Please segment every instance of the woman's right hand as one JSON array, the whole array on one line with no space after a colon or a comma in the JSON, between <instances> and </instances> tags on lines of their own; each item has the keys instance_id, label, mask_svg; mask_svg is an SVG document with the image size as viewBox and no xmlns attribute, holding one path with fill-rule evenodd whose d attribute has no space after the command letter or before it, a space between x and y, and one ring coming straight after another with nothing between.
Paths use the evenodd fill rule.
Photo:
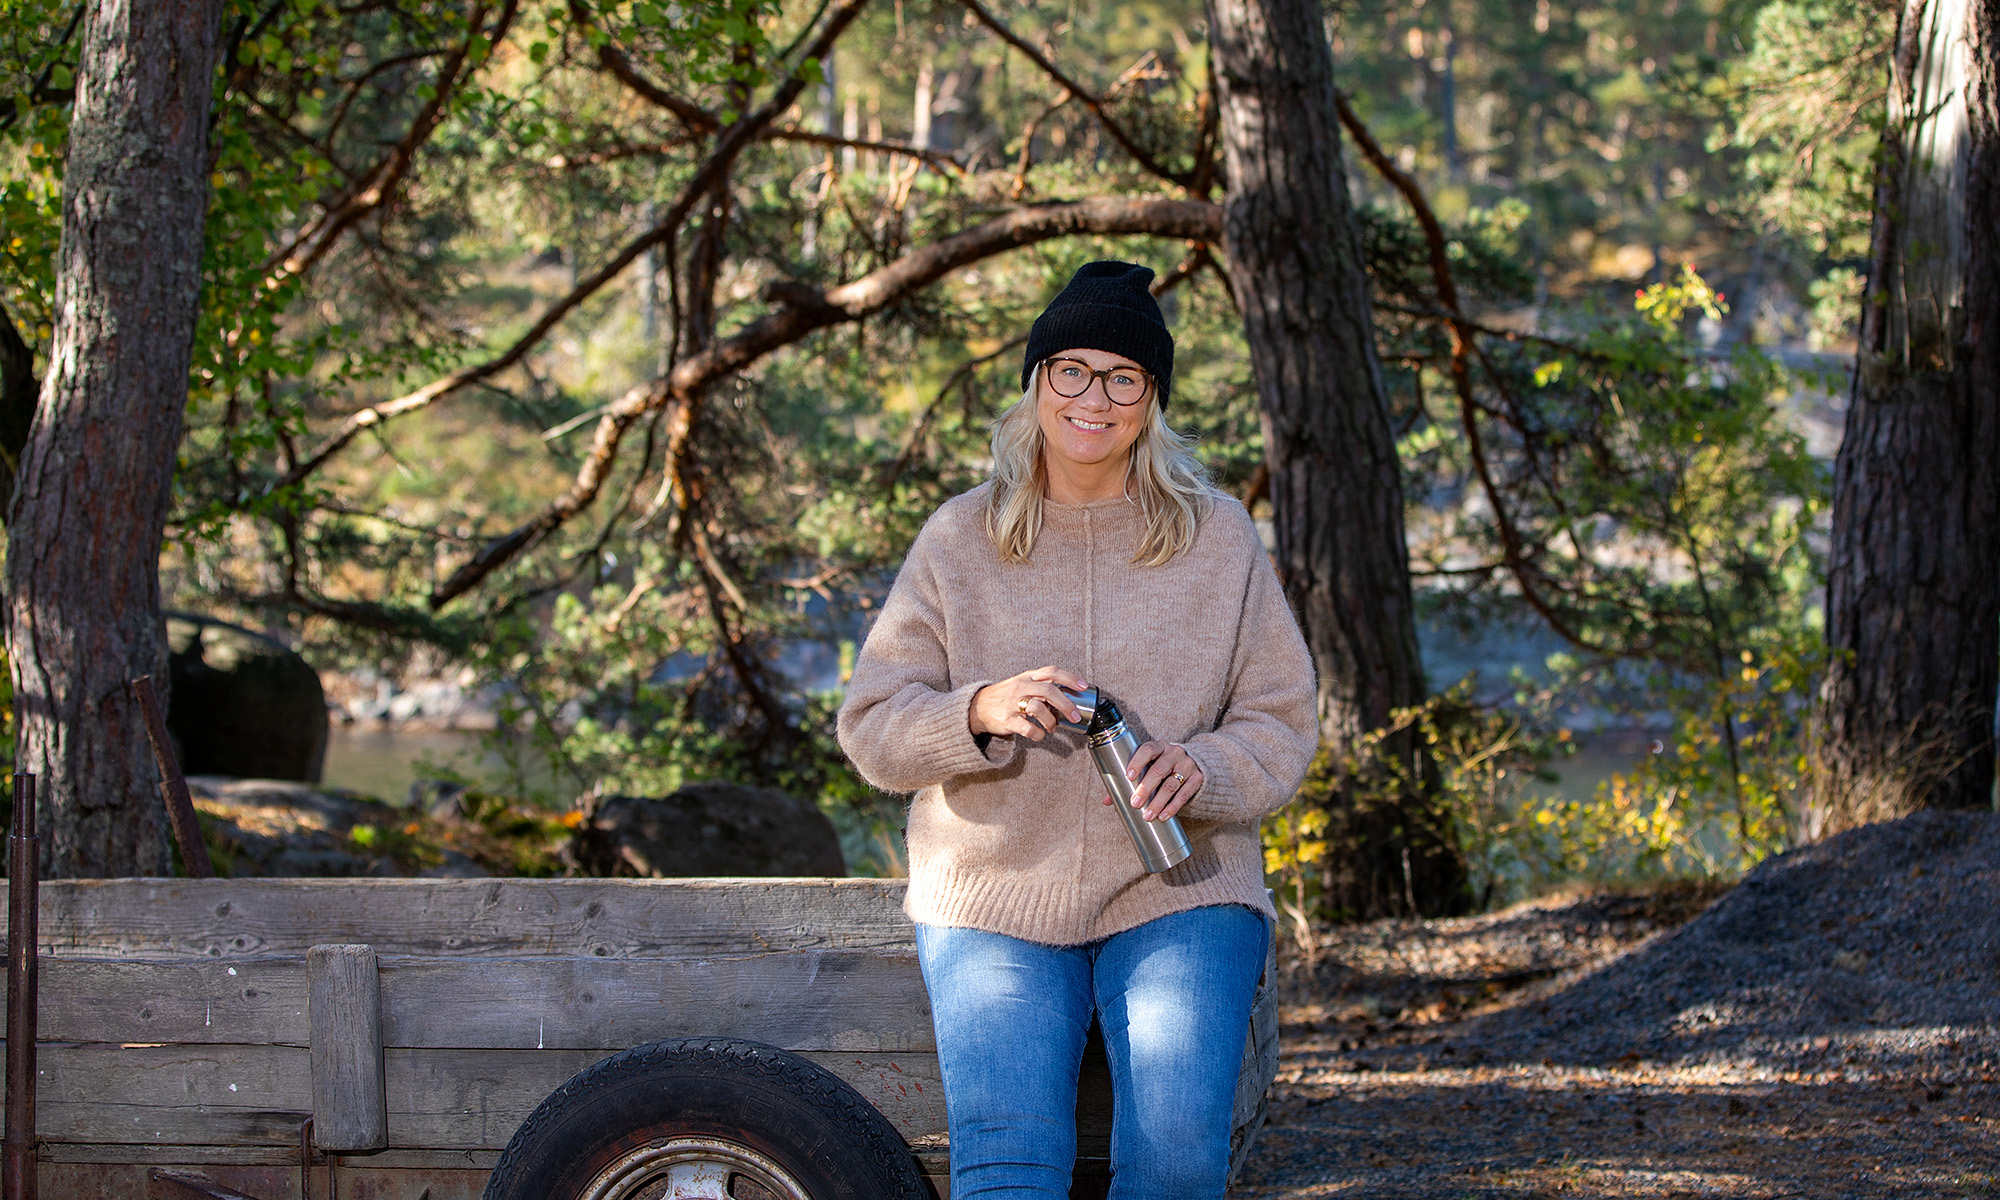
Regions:
<instances>
[{"instance_id":1,"label":"woman's right hand","mask_svg":"<svg viewBox=\"0 0 2000 1200\"><path fill-rule=\"evenodd\" d=\"M1079 721L1082 713L1061 689L1084 690L1088 685L1076 674L1051 665L1029 671L983 687L973 695L968 714L968 726L974 735L1024 736L1037 742L1055 727L1060 716Z\"/></svg>"}]
</instances>

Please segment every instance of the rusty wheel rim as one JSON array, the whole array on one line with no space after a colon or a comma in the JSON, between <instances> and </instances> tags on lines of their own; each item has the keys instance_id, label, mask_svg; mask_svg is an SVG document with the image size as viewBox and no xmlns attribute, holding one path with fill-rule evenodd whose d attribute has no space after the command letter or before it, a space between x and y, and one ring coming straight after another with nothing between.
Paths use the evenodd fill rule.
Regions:
<instances>
[{"instance_id":1,"label":"rusty wheel rim","mask_svg":"<svg viewBox=\"0 0 2000 1200\"><path fill-rule=\"evenodd\" d=\"M677 1137L636 1147L609 1164L595 1176L577 1200L812 1200L811 1194L775 1161L741 1143L712 1137Z\"/></svg>"}]
</instances>

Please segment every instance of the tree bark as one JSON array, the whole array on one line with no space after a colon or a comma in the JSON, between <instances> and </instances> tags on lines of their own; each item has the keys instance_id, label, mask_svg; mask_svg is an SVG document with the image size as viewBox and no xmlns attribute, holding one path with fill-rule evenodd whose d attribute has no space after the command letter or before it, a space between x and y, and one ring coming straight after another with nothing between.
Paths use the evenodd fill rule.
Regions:
<instances>
[{"instance_id":1,"label":"tree bark","mask_svg":"<svg viewBox=\"0 0 2000 1200\"><path fill-rule=\"evenodd\" d=\"M1834 657L1820 696L1816 773L1804 831L1813 837L1926 807L1984 809L1992 803L1996 682L2000 684L2000 230L2000 0L1909 0L1900 17L1856 373L1836 474L1828 589L1827 640Z\"/></svg>"},{"instance_id":2,"label":"tree bark","mask_svg":"<svg viewBox=\"0 0 2000 1200\"><path fill-rule=\"evenodd\" d=\"M1342 161L1330 47L1314 0L1208 0L1228 183L1223 243L1255 370L1261 404L1280 573L1317 662L1322 733L1335 755L1361 754L1364 734L1389 724L1392 709L1420 703L1426 691L1416 634L1404 530L1400 470L1374 341L1368 285ZM1433 803L1432 770L1415 739L1406 735L1383 743L1379 753L1408 771L1408 784L1386 799L1353 785L1328 802L1334 818L1324 900L1333 910L1358 916L1462 911L1468 899L1465 865Z\"/></svg>"},{"instance_id":3,"label":"tree bark","mask_svg":"<svg viewBox=\"0 0 2000 1200\"><path fill-rule=\"evenodd\" d=\"M218 0L95 0L85 25L65 177L53 341L8 526L7 635L17 703L17 763L40 777L45 874L56 876L165 874L169 864L155 770L128 681L141 674L166 677L158 560L186 400L208 192L207 134L221 5Z\"/></svg>"}]
</instances>

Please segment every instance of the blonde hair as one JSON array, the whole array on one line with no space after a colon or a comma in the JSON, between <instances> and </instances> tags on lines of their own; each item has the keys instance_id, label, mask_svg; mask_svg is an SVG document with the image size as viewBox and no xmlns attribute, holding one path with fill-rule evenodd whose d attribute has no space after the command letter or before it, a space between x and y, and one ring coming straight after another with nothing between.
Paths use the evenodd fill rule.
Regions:
<instances>
[{"instance_id":1,"label":"blonde hair","mask_svg":"<svg viewBox=\"0 0 2000 1200\"><path fill-rule=\"evenodd\" d=\"M1160 566L1191 546L1211 504L1207 474L1192 452L1193 440L1171 429L1156 398L1147 400L1148 417L1130 451L1125 494L1141 507L1147 527L1132 561L1147 566ZM994 474L985 514L986 531L1004 562L1028 562L1041 530L1046 487L1045 440L1038 418L1036 393L1042 370L1038 364L1023 395L994 420L992 439Z\"/></svg>"}]
</instances>

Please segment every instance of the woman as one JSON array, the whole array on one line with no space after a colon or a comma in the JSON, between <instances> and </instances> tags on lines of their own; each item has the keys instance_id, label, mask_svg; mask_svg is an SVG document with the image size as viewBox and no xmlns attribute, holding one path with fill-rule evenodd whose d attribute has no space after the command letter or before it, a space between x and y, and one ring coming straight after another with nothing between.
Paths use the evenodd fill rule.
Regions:
<instances>
[{"instance_id":1,"label":"woman","mask_svg":"<svg viewBox=\"0 0 2000 1200\"><path fill-rule=\"evenodd\" d=\"M857 660L839 720L839 741L861 773L879 788L917 792L910 811L908 908L933 1009L949 1122L953 1197L1067 1197L1075 1155L1075 1081L1093 1014L1101 1025L1114 1085L1113 1200L1217 1200L1226 1185L1233 1099L1255 985L1275 917L1263 884L1259 820L1293 796L1317 744L1311 661L1250 518L1240 504L1208 488L1186 442L1165 424L1174 350L1142 266L1099 261L1083 266L1030 330L1020 399L994 423L994 479L942 505L921 531ZM1080 737L1055 725L1081 715L1063 689L1098 686L1149 739L1133 757L1134 801L1149 821L1179 815L1194 849L1187 861L1157 876L1145 872Z\"/></svg>"}]
</instances>

